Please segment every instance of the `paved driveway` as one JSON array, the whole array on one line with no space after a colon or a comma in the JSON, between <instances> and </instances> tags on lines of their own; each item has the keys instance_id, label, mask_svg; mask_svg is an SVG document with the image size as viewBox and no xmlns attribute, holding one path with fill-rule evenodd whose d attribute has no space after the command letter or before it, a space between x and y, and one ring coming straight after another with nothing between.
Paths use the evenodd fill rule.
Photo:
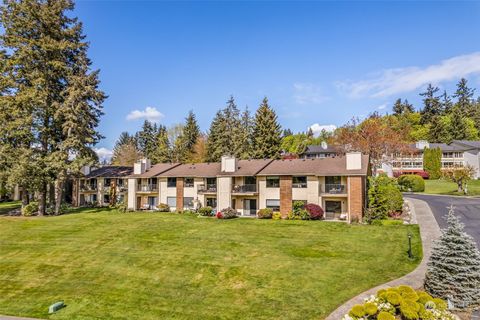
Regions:
<instances>
[{"instance_id":1,"label":"paved driveway","mask_svg":"<svg viewBox=\"0 0 480 320\"><path fill-rule=\"evenodd\" d=\"M473 237L474 237L480 249L480 198L467 198L451 196L441 196L418 194L405 194L406 196L426 201L430 207L440 227L445 229L446 225L446 221L445 216L448 211L447 207L451 205L455 206L455 212L460 218L465 225L465 231Z\"/></svg>"}]
</instances>

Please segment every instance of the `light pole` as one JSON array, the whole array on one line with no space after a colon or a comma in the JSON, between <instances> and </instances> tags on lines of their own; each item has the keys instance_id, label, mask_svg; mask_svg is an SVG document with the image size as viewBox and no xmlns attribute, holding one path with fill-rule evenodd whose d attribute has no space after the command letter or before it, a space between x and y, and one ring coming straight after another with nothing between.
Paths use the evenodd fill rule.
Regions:
<instances>
[{"instance_id":1,"label":"light pole","mask_svg":"<svg viewBox=\"0 0 480 320\"><path fill-rule=\"evenodd\" d=\"M411 260L413 258L412 247L411 243L412 235L409 231L408 236L408 241L409 247L408 252L408 256Z\"/></svg>"}]
</instances>

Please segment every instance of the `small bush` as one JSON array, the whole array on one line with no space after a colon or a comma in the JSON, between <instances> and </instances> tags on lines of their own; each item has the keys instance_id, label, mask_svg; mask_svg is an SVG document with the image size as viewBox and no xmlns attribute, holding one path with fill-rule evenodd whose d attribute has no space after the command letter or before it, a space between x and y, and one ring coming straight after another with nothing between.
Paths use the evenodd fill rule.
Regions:
<instances>
[{"instance_id":1,"label":"small bush","mask_svg":"<svg viewBox=\"0 0 480 320\"><path fill-rule=\"evenodd\" d=\"M226 209L222 209L220 213L221 213L222 219L228 219L237 218L238 214L238 213L235 209L231 208L224 208ZM218 215L217 213L217 217L218 219Z\"/></svg>"},{"instance_id":2,"label":"small bush","mask_svg":"<svg viewBox=\"0 0 480 320\"><path fill-rule=\"evenodd\" d=\"M313 220L319 220L324 218L324 210L318 205L311 203L304 206L305 209L309 214L310 219Z\"/></svg>"},{"instance_id":3,"label":"small bush","mask_svg":"<svg viewBox=\"0 0 480 320\"><path fill-rule=\"evenodd\" d=\"M349 313L352 317L361 318L365 315L365 313L364 306L359 304L353 306Z\"/></svg>"},{"instance_id":4,"label":"small bush","mask_svg":"<svg viewBox=\"0 0 480 320\"><path fill-rule=\"evenodd\" d=\"M168 204L161 203L157 205L157 208L159 212L170 212L170 208Z\"/></svg>"},{"instance_id":5,"label":"small bush","mask_svg":"<svg viewBox=\"0 0 480 320\"><path fill-rule=\"evenodd\" d=\"M216 218L219 219L223 219L223 215L222 212L217 212L216 214Z\"/></svg>"},{"instance_id":6,"label":"small bush","mask_svg":"<svg viewBox=\"0 0 480 320\"><path fill-rule=\"evenodd\" d=\"M201 216L213 216L214 214L213 208L209 206L204 206L206 207L203 207L198 210L198 214Z\"/></svg>"},{"instance_id":7,"label":"small bush","mask_svg":"<svg viewBox=\"0 0 480 320\"><path fill-rule=\"evenodd\" d=\"M272 215L272 219L275 220L281 220L282 218L282 216L280 212L274 212Z\"/></svg>"},{"instance_id":8,"label":"small bush","mask_svg":"<svg viewBox=\"0 0 480 320\"><path fill-rule=\"evenodd\" d=\"M395 316L394 316L391 314L387 312L383 311L382 311L378 314L377 319L378 320L395 320Z\"/></svg>"},{"instance_id":9,"label":"small bush","mask_svg":"<svg viewBox=\"0 0 480 320\"><path fill-rule=\"evenodd\" d=\"M425 182L423 178L417 175L413 175L412 174L408 175L403 175L399 177L397 181L400 187L401 191L422 192L425 190Z\"/></svg>"},{"instance_id":10,"label":"small bush","mask_svg":"<svg viewBox=\"0 0 480 320\"><path fill-rule=\"evenodd\" d=\"M37 213L39 208L38 207L38 203L36 202L30 202L29 204L25 205L22 209L22 215L25 216L31 216Z\"/></svg>"},{"instance_id":11,"label":"small bush","mask_svg":"<svg viewBox=\"0 0 480 320\"><path fill-rule=\"evenodd\" d=\"M263 208L265 209L260 209L257 213L257 218L262 219L271 219L273 215L273 210L269 208Z\"/></svg>"},{"instance_id":12,"label":"small bush","mask_svg":"<svg viewBox=\"0 0 480 320\"><path fill-rule=\"evenodd\" d=\"M122 202L123 203L119 203L116 205L116 209L120 212L123 213L127 212L127 204Z\"/></svg>"}]
</instances>

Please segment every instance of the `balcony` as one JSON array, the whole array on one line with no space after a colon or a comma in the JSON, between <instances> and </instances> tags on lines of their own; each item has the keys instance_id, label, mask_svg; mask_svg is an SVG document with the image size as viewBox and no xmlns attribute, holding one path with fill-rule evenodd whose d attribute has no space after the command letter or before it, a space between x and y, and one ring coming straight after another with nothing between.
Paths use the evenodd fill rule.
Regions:
<instances>
[{"instance_id":1,"label":"balcony","mask_svg":"<svg viewBox=\"0 0 480 320\"><path fill-rule=\"evenodd\" d=\"M217 191L217 185L215 184L200 184L202 185L198 185L198 192L201 193L216 193Z\"/></svg>"},{"instance_id":2,"label":"balcony","mask_svg":"<svg viewBox=\"0 0 480 320\"><path fill-rule=\"evenodd\" d=\"M137 185L137 192L156 192L158 191L158 187L157 184L148 184L146 185Z\"/></svg>"},{"instance_id":3,"label":"balcony","mask_svg":"<svg viewBox=\"0 0 480 320\"><path fill-rule=\"evenodd\" d=\"M257 185L255 184L246 184L242 185L235 185L232 189L232 193L238 194L245 193L256 193L257 191Z\"/></svg>"},{"instance_id":4,"label":"balcony","mask_svg":"<svg viewBox=\"0 0 480 320\"><path fill-rule=\"evenodd\" d=\"M80 187L80 191L83 192L96 192L97 190L97 186L95 185L81 185Z\"/></svg>"},{"instance_id":5,"label":"balcony","mask_svg":"<svg viewBox=\"0 0 480 320\"><path fill-rule=\"evenodd\" d=\"M321 193L326 194L334 195L337 194L346 194L347 192L347 190L346 185L338 184L324 184L321 189Z\"/></svg>"}]
</instances>

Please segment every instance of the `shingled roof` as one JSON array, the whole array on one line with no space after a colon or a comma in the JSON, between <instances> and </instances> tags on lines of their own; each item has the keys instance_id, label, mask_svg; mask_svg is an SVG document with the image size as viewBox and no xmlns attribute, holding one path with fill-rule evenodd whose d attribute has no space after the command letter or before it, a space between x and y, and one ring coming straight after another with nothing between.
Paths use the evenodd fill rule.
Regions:
<instances>
[{"instance_id":1,"label":"shingled roof","mask_svg":"<svg viewBox=\"0 0 480 320\"><path fill-rule=\"evenodd\" d=\"M133 174L128 177L135 178L146 178L157 177L169 170L181 165L180 163L161 163L153 165L149 170L148 170L141 174Z\"/></svg>"},{"instance_id":2,"label":"shingled roof","mask_svg":"<svg viewBox=\"0 0 480 320\"><path fill-rule=\"evenodd\" d=\"M129 166L103 166L103 167L93 170L87 175L86 174L86 178L111 178L126 177L132 174L133 170L133 167Z\"/></svg>"}]
</instances>

